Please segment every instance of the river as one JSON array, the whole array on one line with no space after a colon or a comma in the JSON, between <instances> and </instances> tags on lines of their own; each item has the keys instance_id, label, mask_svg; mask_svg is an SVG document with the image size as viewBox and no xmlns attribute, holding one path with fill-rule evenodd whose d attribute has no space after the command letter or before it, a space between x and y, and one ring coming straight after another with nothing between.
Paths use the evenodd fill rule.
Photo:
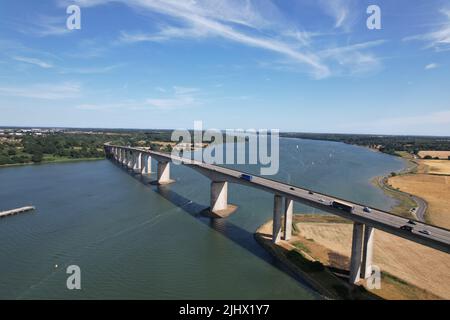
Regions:
<instances>
[{"instance_id":1,"label":"river","mask_svg":"<svg viewBox=\"0 0 450 320\"><path fill-rule=\"evenodd\" d=\"M0 299L99 299L106 298L161 299L313 299L320 298L299 280L294 278L254 241L253 234L256 228L272 216L273 196L265 192L237 185L229 185L229 201L239 206L238 210L227 219L213 221L198 214L209 203L209 180L191 169L181 166L172 166L171 174L176 183L159 188L136 176L131 175L110 161L93 161L0 168L0 210L30 205L37 206L37 211L0 219ZM387 210L396 203L369 182L372 177L403 169L406 164L402 159L375 152L365 148L333 142L280 138L280 172L272 178ZM70 265L78 265L81 270L81 290L67 290L66 285L66 268ZM296 203L294 212L319 212ZM239 166L244 170L255 173L260 172L255 166Z\"/></svg>"}]
</instances>

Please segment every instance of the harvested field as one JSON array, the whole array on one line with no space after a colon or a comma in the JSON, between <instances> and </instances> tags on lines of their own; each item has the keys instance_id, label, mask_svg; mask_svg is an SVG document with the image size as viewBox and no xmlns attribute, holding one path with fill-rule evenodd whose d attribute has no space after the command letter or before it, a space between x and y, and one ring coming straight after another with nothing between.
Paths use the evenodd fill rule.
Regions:
<instances>
[{"instance_id":1,"label":"harvested field","mask_svg":"<svg viewBox=\"0 0 450 320\"><path fill-rule=\"evenodd\" d=\"M438 157L439 159L443 159L448 160L450 155L450 151L420 151L419 150L418 155L421 159L428 155L429 156L430 156L433 158Z\"/></svg>"},{"instance_id":2,"label":"harvested field","mask_svg":"<svg viewBox=\"0 0 450 320\"><path fill-rule=\"evenodd\" d=\"M449 175L450 175L450 161L448 160L421 160L422 164L426 166L426 170L428 174Z\"/></svg>"},{"instance_id":3,"label":"harvested field","mask_svg":"<svg viewBox=\"0 0 450 320\"><path fill-rule=\"evenodd\" d=\"M428 203L428 207L426 215L426 219L433 224L445 228L450 229L450 176L423 174L412 174L408 175L397 176L389 178L389 183L393 188L397 188L402 191L412 194L424 199Z\"/></svg>"},{"instance_id":4,"label":"harvested field","mask_svg":"<svg viewBox=\"0 0 450 320\"><path fill-rule=\"evenodd\" d=\"M450 255L412 242L389 234L378 230L375 231L374 254L374 264L378 265L382 270L417 287L425 289L434 294L446 299L450 299ZM348 263L351 249L352 224L338 223L328 223L300 222L295 225L299 235L331 250L334 254L324 258L328 261L320 260L325 263L338 265L338 267Z\"/></svg>"}]
</instances>

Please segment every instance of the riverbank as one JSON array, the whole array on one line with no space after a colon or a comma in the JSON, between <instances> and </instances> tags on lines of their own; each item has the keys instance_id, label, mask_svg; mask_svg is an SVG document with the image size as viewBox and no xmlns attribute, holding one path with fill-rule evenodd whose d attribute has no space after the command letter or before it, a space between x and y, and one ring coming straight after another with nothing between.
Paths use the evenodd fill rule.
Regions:
<instances>
[{"instance_id":1,"label":"riverbank","mask_svg":"<svg viewBox=\"0 0 450 320\"><path fill-rule=\"evenodd\" d=\"M387 182L393 189L413 195L426 201L428 209L425 217L426 222L445 228L450 229L450 175L445 173L450 172L450 161L446 160L418 160L417 170L411 172L406 174L389 177Z\"/></svg>"},{"instance_id":2,"label":"riverbank","mask_svg":"<svg viewBox=\"0 0 450 320\"><path fill-rule=\"evenodd\" d=\"M96 161L103 160L106 158L102 157L97 157L99 158L54 158L56 159L42 161L38 163L32 162L22 163L8 164L0 165L0 168L9 167L14 167L32 165L46 164L57 163L69 163L73 162L92 161Z\"/></svg>"},{"instance_id":3,"label":"riverbank","mask_svg":"<svg viewBox=\"0 0 450 320\"><path fill-rule=\"evenodd\" d=\"M389 210L394 214L402 216L409 219L415 219L426 223L425 213L428 206L426 201L422 198L403 191L390 185L389 178L396 176L401 176L416 173L420 165L410 154L401 151L398 155L407 161L407 167L399 171L390 173L389 175L381 176L377 176L371 179L371 183L382 190L386 195L396 200L398 203Z\"/></svg>"},{"instance_id":4,"label":"riverbank","mask_svg":"<svg viewBox=\"0 0 450 320\"><path fill-rule=\"evenodd\" d=\"M381 289L369 289L362 280L356 290L350 291L350 287L347 282L349 261L351 246L352 225L350 221L334 216L326 215L293 215L293 235L290 241L282 240L275 245L271 242L272 228L271 220L262 225L255 233L256 240L267 250L290 270L301 277L320 293L326 297L334 299L431 299L450 298L450 278L446 269L450 261L448 255L377 230L374 255L374 262L382 269L382 276ZM423 256L428 256L427 265L423 265ZM429 265L435 266L431 271Z\"/></svg>"}]
</instances>

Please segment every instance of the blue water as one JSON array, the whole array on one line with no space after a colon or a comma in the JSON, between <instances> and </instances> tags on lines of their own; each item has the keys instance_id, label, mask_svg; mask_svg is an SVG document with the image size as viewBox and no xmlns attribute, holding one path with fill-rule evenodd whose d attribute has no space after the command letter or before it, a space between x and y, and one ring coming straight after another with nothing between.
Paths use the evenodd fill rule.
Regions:
<instances>
[{"instance_id":1,"label":"blue water","mask_svg":"<svg viewBox=\"0 0 450 320\"><path fill-rule=\"evenodd\" d=\"M148 180L130 174L111 162L101 161L0 168L0 210L32 204L37 207L37 211L0 219L0 298L7 299L54 298L59 299L82 298L189 299L314 299L318 296L278 265L253 239L255 229L271 217L273 204L272 194L238 185L229 185L229 201L239 206L238 210L226 220L211 220L200 215L200 211L209 206L209 180L186 166L172 166L172 178L176 179L176 183L160 188L148 184ZM369 182L372 177L401 169L405 166L403 160L363 148L340 143L293 139L280 139L280 170L274 179L360 202L383 209L388 209L395 203ZM69 291L66 287L66 267L73 264L81 268L82 290ZM296 203L294 211L310 213L318 211ZM259 173L258 166L237 166L250 172Z\"/></svg>"}]
</instances>

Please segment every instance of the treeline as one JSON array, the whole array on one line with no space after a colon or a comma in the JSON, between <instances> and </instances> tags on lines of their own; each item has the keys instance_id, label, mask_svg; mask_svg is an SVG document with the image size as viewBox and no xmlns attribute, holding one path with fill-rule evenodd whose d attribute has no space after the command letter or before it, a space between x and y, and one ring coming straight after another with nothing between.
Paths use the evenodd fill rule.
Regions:
<instances>
[{"instance_id":1,"label":"treeline","mask_svg":"<svg viewBox=\"0 0 450 320\"><path fill-rule=\"evenodd\" d=\"M385 153L396 155L395 151L403 151L415 154L422 150L441 151L446 151L450 150L450 137L413 136L392 136L370 135L342 134L289 133L281 133L280 136L286 137L319 140L324 140L340 142L350 144L376 148Z\"/></svg>"},{"instance_id":2,"label":"treeline","mask_svg":"<svg viewBox=\"0 0 450 320\"><path fill-rule=\"evenodd\" d=\"M6 135L0 140L0 165L27 163L39 163L43 161L52 161L76 159L87 159L104 158L105 156L103 147L104 143L110 142L114 144L132 146L145 146L150 147L154 150L161 150L161 146L153 142L157 141L166 142L170 141L171 136L171 132L166 130L158 131L139 131L111 130L111 132L93 132L87 133L80 131L50 133L39 136L31 134L26 134L22 136ZM170 145L166 149L162 151L170 151Z\"/></svg>"}]
</instances>

